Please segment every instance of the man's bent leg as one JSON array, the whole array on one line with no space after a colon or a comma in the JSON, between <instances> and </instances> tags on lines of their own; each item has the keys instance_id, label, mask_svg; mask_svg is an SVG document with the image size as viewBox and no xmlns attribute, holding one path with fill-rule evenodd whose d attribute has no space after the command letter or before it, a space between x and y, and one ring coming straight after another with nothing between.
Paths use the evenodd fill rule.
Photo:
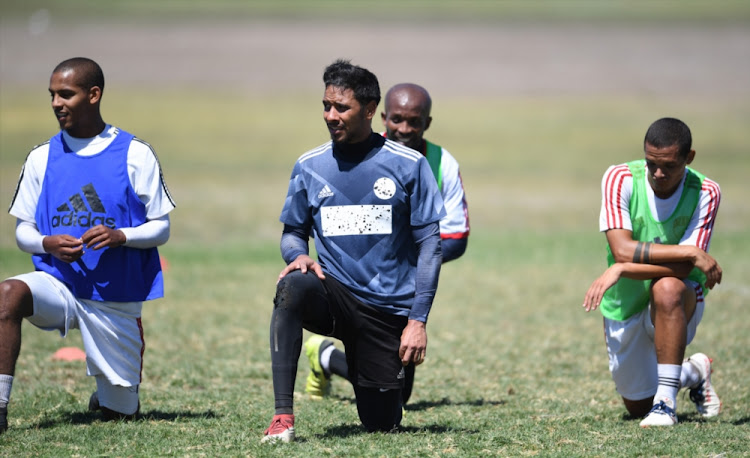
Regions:
<instances>
[{"instance_id":1,"label":"man's bent leg","mask_svg":"<svg viewBox=\"0 0 750 458\"><path fill-rule=\"evenodd\" d=\"M21 339L21 326L23 318L33 315L33 300L31 291L27 284L20 280L10 279L0 283L0 374L13 376L16 362L20 353Z\"/></svg>"},{"instance_id":2,"label":"man's bent leg","mask_svg":"<svg viewBox=\"0 0 750 458\"><path fill-rule=\"evenodd\" d=\"M684 359L687 335L687 323L693 315L696 305L696 297L694 289L690 288L680 279L673 277L666 277L653 281L651 289L651 318L654 325L654 342L658 364L666 364L681 365Z\"/></svg>"},{"instance_id":3,"label":"man's bent leg","mask_svg":"<svg viewBox=\"0 0 750 458\"><path fill-rule=\"evenodd\" d=\"M329 314L324 291L321 281L314 273L303 274L299 271L295 271L282 278L277 285L277 292L275 297L270 329L270 342L273 380L277 414L291 414L293 410L293 393L298 363L302 345L303 323L314 322L315 318L325 320Z\"/></svg>"},{"instance_id":4,"label":"man's bent leg","mask_svg":"<svg viewBox=\"0 0 750 458\"><path fill-rule=\"evenodd\" d=\"M670 426L677 423L676 411L676 398L680 385L680 379L685 350L687 343L687 324L695 310L696 302L695 289L689 288L683 280L673 277L666 277L652 281L651 289L651 319L654 326L654 344L657 360L658 388L653 400L653 408L640 424L641 427L660 426Z\"/></svg>"},{"instance_id":5,"label":"man's bent leg","mask_svg":"<svg viewBox=\"0 0 750 458\"><path fill-rule=\"evenodd\" d=\"M76 305L78 319L77 323L87 356L87 373L95 377L97 389L89 398L89 411L101 411L104 421L119 420L135 420L140 410L139 391L144 353L146 348L141 317L142 302L122 302L115 304L78 298Z\"/></svg>"},{"instance_id":6,"label":"man's bent leg","mask_svg":"<svg viewBox=\"0 0 750 458\"><path fill-rule=\"evenodd\" d=\"M300 277L299 273L293 272L278 282L276 295L274 299L274 308L271 319L270 332L270 343L276 414L293 414L293 391L297 368L298 359L301 351L302 337L302 312L306 286L302 286L306 277Z\"/></svg>"},{"instance_id":7,"label":"man's bent leg","mask_svg":"<svg viewBox=\"0 0 750 458\"><path fill-rule=\"evenodd\" d=\"M312 331L321 332L326 325L321 322L330 321L325 291L319 278L312 272L305 274L295 270L280 280L277 287L270 327L270 344L275 405L275 416L266 432L263 441L281 440L287 442L294 440L293 393L298 363L302 345L303 324L312 323Z\"/></svg>"},{"instance_id":8,"label":"man's bent leg","mask_svg":"<svg viewBox=\"0 0 750 458\"><path fill-rule=\"evenodd\" d=\"M0 283L0 435L7 429L7 408L9 402L16 362L20 353L21 339L21 327L23 318L29 316L33 313L33 299L29 286L19 280L10 279Z\"/></svg>"}]
</instances>

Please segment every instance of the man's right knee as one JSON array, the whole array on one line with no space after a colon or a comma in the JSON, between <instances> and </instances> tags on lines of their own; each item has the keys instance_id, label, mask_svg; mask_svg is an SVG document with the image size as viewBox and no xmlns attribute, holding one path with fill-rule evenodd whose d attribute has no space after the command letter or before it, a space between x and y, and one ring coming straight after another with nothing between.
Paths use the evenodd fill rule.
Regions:
<instances>
[{"instance_id":1,"label":"man's right knee","mask_svg":"<svg viewBox=\"0 0 750 458\"><path fill-rule=\"evenodd\" d=\"M319 286L320 281L314 273L310 273L304 274L299 271L294 271L284 277L278 282L274 304L275 308L285 309L289 311L301 311L302 307L312 291L316 290Z\"/></svg>"},{"instance_id":2,"label":"man's right knee","mask_svg":"<svg viewBox=\"0 0 750 458\"><path fill-rule=\"evenodd\" d=\"M0 283L0 320L4 321L9 320L19 321L23 318L33 315L33 298L30 290L27 284L22 281L13 279L9 279Z\"/></svg>"}]
</instances>

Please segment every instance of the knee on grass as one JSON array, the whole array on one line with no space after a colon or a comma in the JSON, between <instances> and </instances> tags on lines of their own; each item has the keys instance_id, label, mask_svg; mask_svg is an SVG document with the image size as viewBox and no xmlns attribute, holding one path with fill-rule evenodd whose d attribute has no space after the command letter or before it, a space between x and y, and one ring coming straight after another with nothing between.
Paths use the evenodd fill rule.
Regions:
<instances>
[{"instance_id":1,"label":"knee on grass","mask_svg":"<svg viewBox=\"0 0 750 458\"><path fill-rule=\"evenodd\" d=\"M402 417L402 404L401 399L402 395L400 389L390 389L382 392L377 388L371 388L355 387L357 407L360 420L365 428L369 432L395 432L400 425Z\"/></svg>"},{"instance_id":2,"label":"knee on grass","mask_svg":"<svg viewBox=\"0 0 750 458\"><path fill-rule=\"evenodd\" d=\"M138 385L128 387L110 384L107 379L101 376L97 376L97 391L92 395L89 405L89 410L101 410L105 420L130 420L135 418L139 412L140 408Z\"/></svg>"},{"instance_id":3,"label":"knee on grass","mask_svg":"<svg viewBox=\"0 0 750 458\"><path fill-rule=\"evenodd\" d=\"M650 398L636 401L623 398L624 404L630 416L634 418L643 418L648 414L652 407L653 402L653 398Z\"/></svg>"}]
</instances>

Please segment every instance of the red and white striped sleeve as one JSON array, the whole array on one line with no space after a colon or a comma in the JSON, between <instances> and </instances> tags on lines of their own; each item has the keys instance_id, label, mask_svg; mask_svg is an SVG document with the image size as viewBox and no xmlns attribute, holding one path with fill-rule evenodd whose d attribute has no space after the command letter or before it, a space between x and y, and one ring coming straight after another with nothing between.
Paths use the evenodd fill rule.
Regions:
<instances>
[{"instance_id":1,"label":"red and white striped sleeve","mask_svg":"<svg viewBox=\"0 0 750 458\"><path fill-rule=\"evenodd\" d=\"M694 245L706 252L708 252L711 237L721 198L721 191L719 185L715 182L705 177L700 192L699 202L682 239L679 245Z\"/></svg>"},{"instance_id":2,"label":"red and white striped sleeve","mask_svg":"<svg viewBox=\"0 0 750 458\"><path fill-rule=\"evenodd\" d=\"M470 230L468 206L458 163L455 159L448 151L443 148L441 160L442 186L441 191L447 215L440 220L440 231L442 239L464 239L469 236Z\"/></svg>"},{"instance_id":3,"label":"red and white striped sleeve","mask_svg":"<svg viewBox=\"0 0 750 458\"><path fill-rule=\"evenodd\" d=\"M629 204L632 193L633 183L633 179L630 170L626 164L612 165L605 171L602 181L602 203L599 221L599 228L601 232L605 232L611 229L621 229L632 230L632 224L630 219Z\"/></svg>"}]
</instances>

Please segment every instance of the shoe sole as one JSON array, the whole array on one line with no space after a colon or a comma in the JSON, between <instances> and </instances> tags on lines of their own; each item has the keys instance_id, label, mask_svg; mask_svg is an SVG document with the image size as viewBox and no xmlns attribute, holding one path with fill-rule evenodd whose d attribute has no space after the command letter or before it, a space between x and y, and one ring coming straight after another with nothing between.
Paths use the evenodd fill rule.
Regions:
<instances>
[{"instance_id":1,"label":"shoe sole","mask_svg":"<svg viewBox=\"0 0 750 458\"><path fill-rule=\"evenodd\" d=\"M262 438L261 443L271 443L282 442L287 443L295 441L295 436L294 427L288 429L282 433L274 435L267 435Z\"/></svg>"}]
</instances>

